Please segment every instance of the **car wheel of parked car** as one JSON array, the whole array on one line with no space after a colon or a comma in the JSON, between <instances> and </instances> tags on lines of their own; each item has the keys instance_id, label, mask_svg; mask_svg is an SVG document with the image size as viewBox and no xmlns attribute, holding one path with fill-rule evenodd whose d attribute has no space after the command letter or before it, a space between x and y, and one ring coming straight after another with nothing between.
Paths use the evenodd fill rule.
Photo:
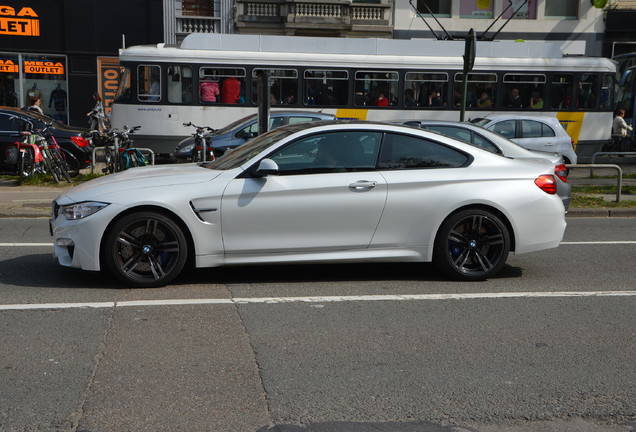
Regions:
<instances>
[{"instance_id":1,"label":"car wheel of parked car","mask_svg":"<svg viewBox=\"0 0 636 432\"><path fill-rule=\"evenodd\" d=\"M504 265L510 250L510 235L504 223L494 213L481 209L467 209L454 214L443 223L438 232L435 242L433 259L438 268L451 277L461 280L483 280L496 274Z\"/></svg>"},{"instance_id":2,"label":"car wheel of parked car","mask_svg":"<svg viewBox=\"0 0 636 432\"><path fill-rule=\"evenodd\" d=\"M106 235L104 252L103 256L107 267L117 278L127 284L139 287L153 287L165 285L177 277L184 267L187 257L187 241L181 228L172 219L162 214L154 212L140 212L130 214L117 221Z\"/></svg>"}]
</instances>

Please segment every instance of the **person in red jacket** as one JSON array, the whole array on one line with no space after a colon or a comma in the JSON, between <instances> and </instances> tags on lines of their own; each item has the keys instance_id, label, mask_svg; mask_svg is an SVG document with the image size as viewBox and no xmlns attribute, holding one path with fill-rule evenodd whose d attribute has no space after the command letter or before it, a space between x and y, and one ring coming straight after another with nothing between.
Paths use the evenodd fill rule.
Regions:
<instances>
[{"instance_id":1,"label":"person in red jacket","mask_svg":"<svg viewBox=\"0 0 636 432\"><path fill-rule=\"evenodd\" d=\"M222 84L221 95L221 103L234 104L238 102L240 98L241 84L236 77L229 77L224 80Z\"/></svg>"},{"instance_id":2,"label":"person in red jacket","mask_svg":"<svg viewBox=\"0 0 636 432\"><path fill-rule=\"evenodd\" d=\"M379 95L376 101L375 105L378 106L387 106L389 105L389 101L388 100L385 96L384 93L379 93Z\"/></svg>"}]
</instances>

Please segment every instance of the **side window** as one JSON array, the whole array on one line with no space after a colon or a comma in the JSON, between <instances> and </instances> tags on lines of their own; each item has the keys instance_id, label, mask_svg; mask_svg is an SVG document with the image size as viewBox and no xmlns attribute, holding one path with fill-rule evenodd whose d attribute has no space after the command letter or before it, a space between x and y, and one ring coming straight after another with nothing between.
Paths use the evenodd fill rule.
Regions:
<instances>
[{"instance_id":1,"label":"side window","mask_svg":"<svg viewBox=\"0 0 636 432\"><path fill-rule=\"evenodd\" d=\"M542 136L545 137L554 137L556 136L556 132L549 126L545 124L542 124Z\"/></svg>"},{"instance_id":2,"label":"side window","mask_svg":"<svg viewBox=\"0 0 636 432\"><path fill-rule=\"evenodd\" d=\"M599 79L598 75L586 74L581 75L579 81L578 96L578 104L580 108L585 109L593 109L596 105L596 96L598 92L598 85Z\"/></svg>"},{"instance_id":3,"label":"side window","mask_svg":"<svg viewBox=\"0 0 636 432\"><path fill-rule=\"evenodd\" d=\"M9 131L13 130L13 128L12 121L10 120L11 116L7 115L0 113L0 131Z\"/></svg>"},{"instance_id":4,"label":"side window","mask_svg":"<svg viewBox=\"0 0 636 432\"><path fill-rule=\"evenodd\" d=\"M258 132L258 122L255 122L244 128L238 131L235 135L236 138L247 139L249 139L257 136ZM271 119L270 122L271 124Z\"/></svg>"},{"instance_id":5,"label":"side window","mask_svg":"<svg viewBox=\"0 0 636 432\"><path fill-rule=\"evenodd\" d=\"M279 127L283 125L284 125L285 118L283 117L271 117L269 121L269 128L271 129Z\"/></svg>"},{"instance_id":6,"label":"side window","mask_svg":"<svg viewBox=\"0 0 636 432\"><path fill-rule=\"evenodd\" d=\"M301 123L318 120L317 118L313 117L303 117L293 116L288 118L288 124L292 124Z\"/></svg>"},{"instance_id":7,"label":"side window","mask_svg":"<svg viewBox=\"0 0 636 432\"><path fill-rule=\"evenodd\" d=\"M536 75L506 74L503 79L504 83L504 108L522 108L527 109L540 110L544 108L546 75Z\"/></svg>"},{"instance_id":8,"label":"side window","mask_svg":"<svg viewBox=\"0 0 636 432\"><path fill-rule=\"evenodd\" d=\"M176 65L167 67L167 94L168 102L178 104L183 103L188 104L192 103L193 87L193 83L192 68L189 66L182 66Z\"/></svg>"},{"instance_id":9,"label":"side window","mask_svg":"<svg viewBox=\"0 0 636 432\"><path fill-rule=\"evenodd\" d=\"M488 109L492 108L496 98L497 74L475 73L469 73L467 76L467 83L466 106L471 108ZM462 95L463 89L463 74L458 72L455 76L452 103L454 108L461 108Z\"/></svg>"},{"instance_id":10,"label":"side window","mask_svg":"<svg viewBox=\"0 0 636 432\"><path fill-rule=\"evenodd\" d=\"M298 97L298 71L294 69L269 69L270 83L270 106L283 105L297 105ZM253 69L252 74L252 103L258 104L258 82L257 78L258 74L262 69Z\"/></svg>"},{"instance_id":11,"label":"side window","mask_svg":"<svg viewBox=\"0 0 636 432\"><path fill-rule=\"evenodd\" d=\"M521 120L521 138L535 138L543 136L542 128L543 124L539 122L535 121L527 120Z\"/></svg>"},{"instance_id":12,"label":"side window","mask_svg":"<svg viewBox=\"0 0 636 432\"><path fill-rule=\"evenodd\" d=\"M396 170L417 169L461 167L467 164L469 157L463 153L438 143L421 138L406 135L392 134L387 134L385 137L380 158L379 168L385 170Z\"/></svg>"},{"instance_id":13,"label":"side window","mask_svg":"<svg viewBox=\"0 0 636 432\"><path fill-rule=\"evenodd\" d=\"M463 129L443 126L431 126L426 128L438 132L442 134L456 139L467 143L471 143L471 132Z\"/></svg>"},{"instance_id":14,"label":"side window","mask_svg":"<svg viewBox=\"0 0 636 432\"><path fill-rule=\"evenodd\" d=\"M573 98L573 75L569 74L557 74L552 77L551 98L551 107L554 109L571 109Z\"/></svg>"},{"instance_id":15,"label":"side window","mask_svg":"<svg viewBox=\"0 0 636 432\"><path fill-rule=\"evenodd\" d=\"M292 175L366 171L374 170L381 141L381 132L366 132L352 131L348 132L327 133L315 135L298 140L288 145L269 157L279 165L279 175Z\"/></svg>"},{"instance_id":16,"label":"side window","mask_svg":"<svg viewBox=\"0 0 636 432\"><path fill-rule=\"evenodd\" d=\"M515 130L516 128L515 124L516 124L515 120L507 120L496 123L495 125L487 128L494 132L499 134L509 139L516 136Z\"/></svg>"},{"instance_id":17,"label":"side window","mask_svg":"<svg viewBox=\"0 0 636 432\"><path fill-rule=\"evenodd\" d=\"M398 97L398 73L394 71L357 71L355 74L355 85L354 106L369 106L384 107L396 105Z\"/></svg>"},{"instance_id":18,"label":"side window","mask_svg":"<svg viewBox=\"0 0 636 432\"><path fill-rule=\"evenodd\" d=\"M161 98L161 70L159 66L153 65L139 65L137 71L138 100L146 102L159 102Z\"/></svg>"},{"instance_id":19,"label":"side window","mask_svg":"<svg viewBox=\"0 0 636 432\"><path fill-rule=\"evenodd\" d=\"M330 106L338 106L347 104L349 92L349 87L348 72L345 70L306 70L304 73L305 96L304 101L305 105Z\"/></svg>"},{"instance_id":20,"label":"side window","mask_svg":"<svg viewBox=\"0 0 636 432\"><path fill-rule=\"evenodd\" d=\"M489 141L479 135L473 132L472 137L472 144L478 147L491 152L494 153L501 154L501 150Z\"/></svg>"},{"instance_id":21,"label":"side window","mask_svg":"<svg viewBox=\"0 0 636 432\"><path fill-rule=\"evenodd\" d=\"M446 91L448 79L448 74L444 73L433 73L407 72L405 75L405 87L403 105L407 107L413 107L415 106L433 108L441 108L445 106L447 98Z\"/></svg>"},{"instance_id":22,"label":"side window","mask_svg":"<svg viewBox=\"0 0 636 432\"><path fill-rule=\"evenodd\" d=\"M205 67L199 69L199 98L201 103L243 104L245 100L244 94L245 90L245 69L221 68L213 68Z\"/></svg>"}]
</instances>

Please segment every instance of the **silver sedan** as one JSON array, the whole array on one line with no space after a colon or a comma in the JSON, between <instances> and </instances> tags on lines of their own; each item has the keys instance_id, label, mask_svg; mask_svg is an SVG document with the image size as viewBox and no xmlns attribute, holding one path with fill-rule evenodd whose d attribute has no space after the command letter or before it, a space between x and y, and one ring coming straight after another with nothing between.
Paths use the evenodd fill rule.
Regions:
<instances>
[{"instance_id":1,"label":"silver sedan","mask_svg":"<svg viewBox=\"0 0 636 432\"><path fill-rule=\"evenodd\" d=\"M95 271L107 270L126 285L141 287L165 285L177 277L189 261L197 267L265 263L386 261L433 262L449 277L462 280L484 280L502 269L511 250L517 254L558 247L566 227L564 207L556 192L553 164L548 161L510 159L439 134L407 126L377 123L334 121L285 126L268 132L221 158L210 163L139 167L90 181L60 195L53 203L52 230L55 254L61 265Z\"/></svg>"}]
</instances>

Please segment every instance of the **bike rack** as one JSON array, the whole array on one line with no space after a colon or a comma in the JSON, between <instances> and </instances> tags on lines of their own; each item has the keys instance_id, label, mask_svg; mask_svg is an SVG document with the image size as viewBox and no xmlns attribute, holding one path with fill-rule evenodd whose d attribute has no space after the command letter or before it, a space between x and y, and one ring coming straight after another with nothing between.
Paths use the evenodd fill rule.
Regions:
<instances>
[{"instance_id":1,"label":"bike rack","mask_svg":"<svg viewBox=\"0 0 636 432\"><path fill-rule=\"evenodd\" d=\"M136 149L145 154L149 156L150 160L150 165L155 165L155 155L154 151L148 148L141 148L135 147ZM104 151L106 149L103 147L94 147L92 152L91 159L91 174L94 173L96 160L96 155L98 150Z\"/></svg>"},{"instance_id":2,"label":"bike rack","mask_svg":"<svg viewBox=\"0 0 636 432\"><path fill-rule=\"evenodd\" d=\"M593 168L608 168L617 170L618 175L617 179L617 183L616 202L620 202L621 197L622 181L622 170L619 165L611 164L566 164L565 166L568 168L583 168L590 169L590 178L593 174Z\"/></svg>"}]
</instances>

